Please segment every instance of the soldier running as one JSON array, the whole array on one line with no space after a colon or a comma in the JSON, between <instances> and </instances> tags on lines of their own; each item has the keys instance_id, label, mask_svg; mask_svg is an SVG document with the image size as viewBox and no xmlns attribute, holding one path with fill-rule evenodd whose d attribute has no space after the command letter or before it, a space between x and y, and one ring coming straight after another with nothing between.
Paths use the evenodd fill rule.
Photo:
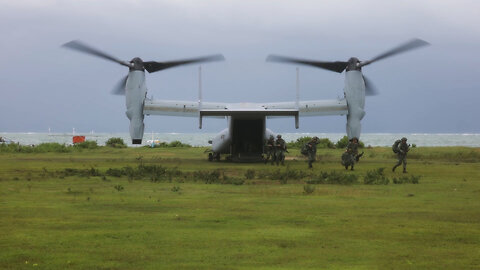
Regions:
<instances>
[{"instance_id":1,"label":"soldier running","mask_svg":"<svg viewBox=\"0 0 480 270\"><path fill-rule=\"evenodd\" d=\"M281 137L281 135L277 135L277 138L275 142L275 154L276 164L279 165L280 161L282 165L284 165L285 153L287 150L286 144L284 140Z\"/></svg>"},{"instance_id":2,"label":"soldier running","mask_svg":"<svg viewBox=\"0 0 480 270\"><path fill-rule=\"evenodd\" d=\"M397 147L397 151L398 163L393 166L392 171L392 172L396 171L394 170L403 163L403 173L407 173L406 168L407 163L406 158L406 156L409 150L410 145L408 144L407 143L407 138L403 137Z\"/></svg>"},{"instance_id":3,"label":"soldier running","mask_svg":"<svg viewBox=\"0 0 480 270\"><path fill-rule=\"evenodd\" d=\"M359 159L363 154L363 153L359 155L358 152L358 138L355 137L351 139L347 145L346 151L342 154L342 165L344 165L346 170L348 170L348 167L351 167L351 170L355 170L354 169L355 162L359 160Z\"/></svg>"},{"instance_id":4,"label":"soldier running","mask_svg":"<svg viewBox=\"0 0 480 270\"><path fill-rule=\"evenodd\" d=\"M319 142L319 138L315 136L315 137L312 138L305 146L308 158L308 166L309 168L313 168L312 164L316 159L317 145Z\"/></svg>"},{"instance_id":5,"label":"soldier running","mask_svg":"<svg viewBox=\"0 0 480 270\"><path fill-rule=\"evenodd\" d=\"M264 161L265 163L266 164L269 160L271 157L271 165L273 165L275 160L275 140L273 135L270 135L270 136L266 143L265 147L266 157Z\"/></svg>"}]
</instances>

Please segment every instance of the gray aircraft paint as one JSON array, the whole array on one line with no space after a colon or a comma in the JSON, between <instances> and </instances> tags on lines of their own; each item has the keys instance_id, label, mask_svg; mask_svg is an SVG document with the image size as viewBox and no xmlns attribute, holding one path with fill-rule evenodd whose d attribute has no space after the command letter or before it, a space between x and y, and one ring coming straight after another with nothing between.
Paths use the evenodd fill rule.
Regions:
<instances>
[{"instance_id":1,"label":"gray aircraft paint","mask_svg":"<svg viewBox=\"0 0 480 270\"><path fill-rule=\"evenodd\" d=\"M294 110L298 110L300 116L316 116L339 115L346 115L348 112L347 101L344 99L336 100L317 100L299 101L298 108L296 102L255 103L224 103L202 102L201 110L206 111L216 110L220 114L228 114L234 111L259 111L266 112L271 111ZM200 110L198 102L194 101L176 100L153 100L147 98L145 101L144 114L149 115L185 116L190 117L198 117Z\"/></svg>"},{"instance_id":2,"label":"gray aircraft paint","mask_svg":"<svg viewBox=\"0 0 480 270\"><path fill-rule=\"evenodd\" d=\"M365 115L364 107L365 105L365 84L363 78L362 72L357 70L353 70L345 72L345 86L344 91L347 102L348 109L346 129L347 135L349 139L356 137L356 138L360 138L361 130L361 121Z\"/></svg>"},{"instance_id":3,"label":"gray aircraft paint","mask_svg":"<svg viewBox=\"0 0 480 270\"><path fill-rule=\"evenodd\" d=\"M133 70L129 72L128 78L126 84L126 115L130 121L130 128L129 126L130 135L132 139L132 143L139 144L143 138L144 130L144 112L143 114L144 106L144 101L146 96L147 90L145 82L145 72L138 70Z\"/></svg>"}]
</instances>

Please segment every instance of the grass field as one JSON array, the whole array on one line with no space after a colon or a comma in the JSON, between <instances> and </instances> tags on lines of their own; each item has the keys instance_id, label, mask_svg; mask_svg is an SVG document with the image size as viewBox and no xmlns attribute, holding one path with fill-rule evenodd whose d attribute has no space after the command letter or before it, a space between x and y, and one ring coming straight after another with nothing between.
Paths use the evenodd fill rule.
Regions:
<instances>
[{"instance_id":1,"label":"grass field","mask_svg":"<svg viewBox=\"0 0 480 270\"><path fill-rule=\"evenodd\" d=\"M59 153L0 153L0 269L285 269L480 269L480 149L456 147L428 148L413 148L409 155L408 174L419 178L419 184L392 184L393 177L402 177L401 167L393 174L390 169L396 161L390 148L364 149L365 155L354 172L346 171L338 164L342 150L319 150L319 156L313 170L308 170L306 162L296 150L291 150L285 167L260 164L238 164L223 162L208 162L202 148L137 148L117 149L102 147L98 149ZM310 180L319 178L322 172L357 176L357 184L305 184ZM362 182L366 172L385 167L384 177L391 181L386 185L367 185ZM119 176L113 176L127 166Z\"/></svg>"}]
</instances>

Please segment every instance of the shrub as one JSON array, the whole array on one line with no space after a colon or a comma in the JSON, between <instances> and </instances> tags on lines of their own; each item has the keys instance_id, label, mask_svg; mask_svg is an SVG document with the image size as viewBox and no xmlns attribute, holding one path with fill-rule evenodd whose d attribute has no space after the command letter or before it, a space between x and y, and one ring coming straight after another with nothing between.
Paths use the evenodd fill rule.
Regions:
<instances>
[{"instance_id":1,"label":"shrub","mask_svg":"<svg viewBox=\"0 0 480 270\"><path fill-rule=\"evenodd\" d=\"M1 143L0 146L0 152L5 152L12 153L16 152L21 153L44 153L48 152L63 153L71 152L72 148L64 144L54 143L42 143L38 145L29 145L11 144L7 144Z\"/></svg>"},{"instance_id":2,"label":"shrub","mask_svg":"<svg viewBox=\"0 0 480 270\"><path fill-rule=\"evenodd\" d=\"M88 177L93 176L101 176L100 172L96 169L92 167L93 168L87 169L80 169L70 168L66 168L62 171L60 171L61 176L65 177L72 176Z\"/></svg>"},{"instance_id":3,"label":"shrub","mask_svg":"<svg viewBox=\"0 0 480 270\"><path fill-rule=\"evenodd\" d=\"M222 184L226 184L239 185L243 185L245 181L244 179L233 177L228 177L223 179Z\"/></svg>"},{"instance_id":4,"label":"shrub","mask_svg":"<svg viewBox=\"0 0 480 270\"><path fill-rule=\"evenodd\" d=\"M384 175L384 169L386 168L377 168L379 169L367 171L366 175L364 177L364 184L368 184L373 185L371 184L380 185L388 185L390 180Z\"/></svg>"},{"instance_id":5,"label":"shrub","mask_svg":"<svg viewBox=\"0 0 480 270\"><path fill-rule=\"evenodd\" d=\"M332 142L327 138L322 138L318 140L319 144L318 142L317 148L321 148L323 149L328 148L332 149L336 147L335 146L333 142Z\"/></svg>"},{"instance_id":6,"label":"shrub","mask_svg":"<svg viewBox=\"0 0 480 270\"><path fill-rule=\"evenodd\" d=\"M72 150L64 144L54 143L42 143L36 146L32 146L33 150L33 152L42 153L49 152L64 153L69 152Z\"/></svg>"},{"instance_id":7,"label":"shrub","mask_svg":"<svg viewBox=\"0 0 480 270\"><path fill-rule=\"evenodd\" d=\"M332 171L330 173L326 172L320 172L320 174L314 177L314 179L309 180L308 179L307 184L332 184L349 185L353 184L358 183L358 179L357 175L353 174L347 174L342 172Z\"/></svg>"},{"instance_id":8,"label":"shrub","mask_svg":"<svg viewBox=\"0 0 480 270\"><path fill-rule=\"evenodd\" d=\"M182 189L178 186L173 186L171 190L173 192L178 192Z\"/></svg>"},{"instance_id":9,"label":"shrub","mask_svg":"<svg viewBox=\"0 0 480 270\"><path fill-rule=\"evenodd\" d=\"M0 152L8 152L6 153L18 152L18 147L19 149L20 145L12 143L11 144L1 143L0 144Z\"/></svg>"},{"instance_id":10,"label":"shrub","mask_svg":"<svg viewBox=\"0 0 480 270\"><path fill-rule=\"evenodd\" d=\"M189 144L185 144L177 140L173 141L168 144L168 147L191 147L191 145Z\"/></svg>"},{"instance_id":11,"label":"shrub","mask_svg":"<svg viewBox=\"0 0 480 270\"><path fill-rule=\"evenodd\" d=\"M108 176L118 177L127 176L130 180L137 179L147 179L153 182L159 182L163 180L170 180L174 177L179 177L183 175L181 171L176 168L167 168L160 165L149 165L141 164L136 168L128 166L121 168L110 168L104 173Z\"/></svg>"},{"instance_id":12,"label":"shrub","mask_svg":"<svg viewBox=\"0 0 480 270\"><path fill-rule=\"evenodd\" d=\"M416 176L412 175L410 176L404 176L397 178L393 178L392 181L395 184L405 184L409 183L414 184L418 184L421 177L422 176Z\"/></svg>"},{"instance_id":13,"label":"shrub","mask_svg":"<svg viewBox=\"0 0 480 270\"><path fill-rule=\"evenodd\" d=\"M207 184L214 183L218 183L220 178L220 174L219 170L215 170L211 171L197 171L193 172L193 177L194 175L195 180L199 180L203 181Z\"/></svg>"},{"instance_id":14,"label":"shrub","mask_svg":"<svg viewBox=\"0 0 480 270\"><path fill-rule=\"evenodd\" d=\"M307 175L303 170L299 170L291 169L287 168L286 170L280 170L270 171L270 173L265 173L265 176L273 180L279 180L284 184L287 180L296 179L301 179L306 177Z\"/></svg>"},{"instance_id":15,"label":"shrub","mask_svg":"<svg viewBox=\"0 0 480 270\"><path fill-rule=\"evenodd\" d=\"M290 148L301 148L312 139L312 137L306 136L298 138L297 139L296 141L291 141L286 145ZM327 138L322 138L318 140L317 148L335 148L335 145Z\"/></svg>"},{"instance_id":16,"label":"shrub","mask_svg":"<svg viewBox=\"0 0 480 270\"><path fill-rule=\"evenodd\" d=\"M122 138L116 137L112 137L106 141L106 146L116 148L123 148L127 147Z\"/></svg>"},{"instance_id":17,"label":"shrub","mask_svg":"<svg viewBox=\"0 0 480 270\"><path fill-rule=\"evenodd\" d=\"M287 147L290 148L301 148L312 139L312 137L306 136L298 138L297 137L296 141L291 141L287 143Z\"/></svg>"},{"instance_id":18,"label":"shrub","mask_svg":"<svg viewBox=\"0 0 480 270\"><path fill-rule=\"evenodd\" d=\"M85 149L95 149L99 147L96 141L85 141L83 142L74 144L75 149L76 148Z\"/></svg>"},{"instance_id":19,"label":"shrub","mask_svg":"<svg viewBox=\"0 0 480 270\"><path fill-rule=\"evenodd\" d=\"M304 185L303 188L304 190L304 194L308 195L309 194L313 193L315 190L315 186L311 185Z\"/></svg>"},{"instance_id":20,"label":"shrub","mask_svg":"<svg viewBox=\"0 0 480 270\"><path fill-rule=\"evenodd\" d=\"M140 164L137 169L137 172L134 174L138 176L137 178L147 177L150 181L154 182L158 182L162 180L166 179L166 171L167 171L165 167L158 165L148 165Z\"/></svg>"},{"instance_id":21,"label":"shrub","mask_svg":"<svg viewBox=\"0 0 480 270\"><path fill-rule=\"evenodd\" d=\"M245 173L245 178L248 179L254 179L255 177L255 170L253 169L248 169Z\"/></svg>"},{"instance_id":22,"label":"shrub","mask_svg":"<svg viewBox=\"0 0 480 270\"><path fill-rule=\"evenodd\" d=\"M176 140L169 143L163 142L162 142L158 144L154 144L153 147L154 148L162 148L185 147L193 147L189 144L186 144L181 142L181 141ZM144 146L150 148L153 146L151 145L147 145L149 146Z\"/></svg>"},{"instance_id":23,"label":"shrub","mask_svg":"<svg viewBox=\"0 0 480 270\"><path fill-rule=\"evenodd\" d=\"M349 142L349 140L347 136L345 136L342 138L335 144L336 148L346 148ZM364 148L365 146L363 142L359 140L358 147L360 148Z\"/></svg>"},{"instance_id":24,"label":"shrub","mask_svg":"<svg viewBox=\"0 0 480 270\"><path fill-rule=\"evenodd\" d=\"M120 177L124 174L122 169L113 168L109 168L108 170L107 168L106 175L116 177Z\"/></svg>"},{"instance_id":25,"label":"shrub","mask_svg":"<svg viewBox=\"0 0 480 270\"><path fill-rule=\"evenodd\" d=\"M119 192L125 189L124 188L122 185L121 185L115 185L114 188Z\"/></svg>"}]
</instances>

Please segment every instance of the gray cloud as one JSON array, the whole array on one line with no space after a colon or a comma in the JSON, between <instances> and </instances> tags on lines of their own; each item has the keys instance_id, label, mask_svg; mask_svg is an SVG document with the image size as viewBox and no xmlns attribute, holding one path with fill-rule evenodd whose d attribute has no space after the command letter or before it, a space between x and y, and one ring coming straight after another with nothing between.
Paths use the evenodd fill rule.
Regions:
<instances>
[{"instance_id":1,"label":"gray cloud","mask_svg":"<svg viewBox=\"0 0 480 270\"><path fill-rule=\"evenodd\" d=\"M337 1L79 1L1 1L0 32L3 41L0 45L0 84L2 96L0 100L1 131L46 131L48 127L58 131L67 131L74 127L81 131L128 131L128 122L124 114L124 99L109 94L110 88L127 72L124 68L105 61L59 48L62 43L79 38L126 61L136 56L149 60L166 60L221 52L226 56L227 62L204 65L204 100L233 102L248 101L286 101L295 98L295 66L265 63L265 58L270 52L322 60L345 60L352 56L367 59L413 37L418 37L431 42L432 46L381 61L365 68L364 72L375 84L382 94L367 99L367 114L364 120L364 132L480 132L480 126L470 118L480 113L480 109L472 103L480 98L477 63L480 40L478 25L480 6L478 1L350 1L346 3ZM196 100L197 92L197 66L188 66L148 76L149 94L156 98ZM342 95L344 76L301 66L301 99L335 98ZM197 119L153 117L146 117L147 130L164 131L196 132ZM344 117L315 117L301 119L301 131L343 132L345 123ZM286 125L280 120L272 120L268 126L281 131L293 131L293 119ZM206 120L206 131L216 131L224 126L224 121Z\"/></svg>"}]
</instances>

